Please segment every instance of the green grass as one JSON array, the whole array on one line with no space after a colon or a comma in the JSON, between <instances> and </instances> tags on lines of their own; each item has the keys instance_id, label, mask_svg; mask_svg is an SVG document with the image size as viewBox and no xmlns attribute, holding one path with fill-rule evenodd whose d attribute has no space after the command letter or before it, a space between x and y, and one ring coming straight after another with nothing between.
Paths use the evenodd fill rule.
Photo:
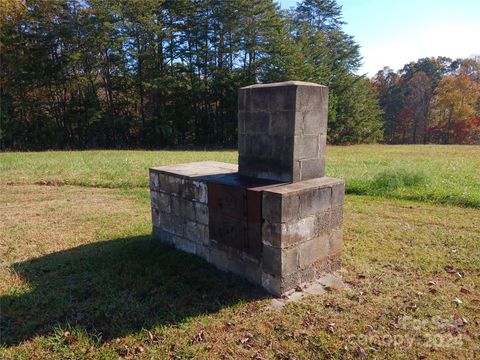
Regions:
<instances>
[{"instance_id":1,"label":"green grass","mask_svg":"<svg viewBox=\"0 0 480 360\"><path fill-rule=\"evenodd\" d=\"M347 193L395 199L413 200L480 208L480 146L460 146L418 145L400 146L363 145L359 146L339 147L331 146L327 148L327 175L347 179ZM73 151L68 152L12 153L0 153L0 183L31 184L35 183L57 185L65 184L95 187L120 188L148 187L148 167L193 161L212 160L233 163L237 161L237 151Z\"/></svg>"},{"instance_id":2,"label":"green grass","mask_svg":"<svg viewBox=\"0 0 480 360\"><path fill-rule=\"evenodd\" d=\"M368 358L405 358L472 359L479 353L480 315L480 255L479 251L480 235L480 147L446 146L368 146L328 147L327 175L346 178L348 195L345 202L344 231L345 245L341 275L352 289L347 291L332 290L324 295L310 297L275 311L268 308L269 298L262 290L233 275L220 272L199 258L161 246L150 239L151 224L147 174L150 166L205 160L236 162L235 151L200 152L178 151L113 151L10 153L0 154L0 321L0 358L11 359L158 359L355 359L365 353Z\"/></svg>"}]
</instances>

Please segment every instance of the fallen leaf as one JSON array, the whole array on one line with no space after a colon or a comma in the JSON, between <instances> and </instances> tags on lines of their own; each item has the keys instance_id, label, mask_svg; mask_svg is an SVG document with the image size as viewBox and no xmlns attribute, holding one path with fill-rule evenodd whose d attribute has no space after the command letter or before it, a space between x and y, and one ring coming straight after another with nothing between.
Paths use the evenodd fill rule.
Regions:
<instances>
[{"instance_id":1,"label":"fallen leaf","mask_svg":"<svg viewBox=\"0 0 480 360\"><path fill-rule=\"evenodd\" d=\"M436 282L434 281L430 281L426 284L429 286L435 286L436 284Z\"/></svg>"},{"instance_id":2,"label":"fallen leaf","mask_svg":"<svg viewBox=\"0 0 480 360\"><path fill-rule=\"evenodd\" d=\"M453 266L451 265L445 265L444 269L447 273L451 273L455 272Z\"/></svg>"},{"instance_id":3,"label":"fallen leaf","mask_svg":"<svg viewBox=\"0 0 480 360\"><path fill-rule=\"evenodd\" d=\"M429 288L429 292L433 294L436 294L438 292L437 289L433 288Z\"/></svg>"},{"instance_id":4,"label":"fallen leaf","mask_svg":"<svg viewBox=\"0 0 480 360\"><path fill-rule=\"evenodd\" d=\"M145 348L143 344L139 344L135 349L135 352L138 353L143 353L145 352Z\"/></svg>"},{"instance_id":5,"label":"fallen leaf","mask_svg":"<svg viewBox=\"0 0 480 360\"><path fill-rule=\"evenodd\" d=\"M356 353L359 358L363 359L367 357L367 353L366 352L362 347L358 346L356 349Z\"/></svg>"},{"instance_id":6,"label":"fallen leaf","mask_svg":"<svg viewBox=\"0 0 480 360\"><path fill-rule=\"evenodd\" d=\"M469 294L470 292L470 290L466 289L468 288L462 287L460 288L460 292L461 292L465 294Z\"/></svg>"},{"instance_id":7,"label":"fallen leaf","mask_svg":"<svg viewBox=\"0 0 480 360\"><path fill-rule=\"evenodd\" d=\"M198 342L204 341L205 339L205 334L204 330L201 330L196 336L195 334L194 340Z\"/></svg>"},{"instance_id":8,"label":"fallen leaf","mask_svg":"<svg viewBox=\"0 0 480 360\"><path fill-rule=\"evenodd\" d=\"M335 323L330 323L326 326L328 327L326 328L328 332L333 333L334 333L334 331Z\"/></svg>"},{"instance_id":9,"label":"fallen leaf","mask_svg":"<svg viewBox=\"0 0 480 360\"><path fill-rule=\"evenodd\" d=\"M406 310L410 310L415 311L418 309L418 306L415 304L411 305L406 306Z\"/></svg>"},{"instance_id":10,"label":"fallen leaf","mask_svg":"<svg viewBox=\"0 0 480 360\"><path fill-rule=\"evenodd\" d=\"M78 339L77 338L74 334L73 336L69 331L65 331L63 335L66 343L71 344L69 345L76 343Z\"/></svg>"},{"instance_id":11,"label":"fallen leaf","mask_svg":"<svg viewBox=\"0 0 480 360\"><path fill-rule=\"evenodd\" d=\"M248 333L247 334L243 336L240 340L241 345L242 344L246 344L253 336L252 334Z\"/></svg>"}]
</instances>

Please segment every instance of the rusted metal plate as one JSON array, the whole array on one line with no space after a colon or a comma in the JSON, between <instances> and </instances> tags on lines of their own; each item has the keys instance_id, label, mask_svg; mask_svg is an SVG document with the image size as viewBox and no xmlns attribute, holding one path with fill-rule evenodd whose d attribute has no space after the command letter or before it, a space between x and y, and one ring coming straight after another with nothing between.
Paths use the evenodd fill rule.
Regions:
<instances>
[{"instance_id":1,"label":"rusted metal plate","mask_svg":"<svg viewBox=\"0 0 480 360\"><path fill-rule=\"evenodd\" d=\"M267 180L257 179L247 177L236 174L228 174L211 177L207 180L208 188L209 223L210 237L217 242L219 247L227 246L248 254L253 257L257 258L261 258L262 248L261 230L262 226L262 195L263 189L273 186L279 183Z\"/></svg>"},{"instance_id":2,"label":"rusted metal plate","mask_svg":"<svg viewBox=\"0 0 480 360\"><path fill-rule=\"evenodd\" d=\"M209 204L209 208L213 210L213 212L236 219L244 219L246 210L245 205L246 200L245 195L245 189L241 187L231 185L215 183L208 183Z\"/></svg>"},{"instance_id":3,"label":"rusted metal plate","mask_svg":"<svg viewBox=\"0 0 480 360\"><path fill-rule=\"evenodd\" d=\"M244 251L245 246L244 242L246 237L245 230L245 226L244 222L237 219L232 219L232 218L219 215L212 217L210 224L210 237L218 243L221 247L224 246L230 247L242 251Z\"/></svg>"}]
</instances>

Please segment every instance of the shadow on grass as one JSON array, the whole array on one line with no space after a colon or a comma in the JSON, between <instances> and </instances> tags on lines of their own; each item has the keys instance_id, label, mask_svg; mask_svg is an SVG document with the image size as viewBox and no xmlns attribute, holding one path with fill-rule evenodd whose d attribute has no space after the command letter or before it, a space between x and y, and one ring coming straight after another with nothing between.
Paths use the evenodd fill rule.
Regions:
<instances>
[{"instance_id":1,"label":"shadow on grass","mask_svg":"<svg viewBox=\"0 0 480 360\"><path fill-rule=\"evenodd\" d=\"M200 258L165 247L145 236L124 238L87 245L51 254L21 263L14 264L11 268L30 284L31 291L23 294L0 297L1 344L12 345L39 335L50 334L55 327L79 326L86 329L88 333L101 335L103 341L122 336L158 325L177 324L188 317L215 312L224 307L232 306L241 302L264 298L268 295L259 288L231 274L220 272Z\"/></svg>"}]
</instances>

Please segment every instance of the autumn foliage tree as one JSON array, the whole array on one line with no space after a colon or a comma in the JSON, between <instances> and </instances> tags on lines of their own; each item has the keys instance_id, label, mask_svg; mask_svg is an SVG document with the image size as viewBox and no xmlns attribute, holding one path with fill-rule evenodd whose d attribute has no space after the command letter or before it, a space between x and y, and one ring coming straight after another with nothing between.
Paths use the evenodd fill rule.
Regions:
<instances>
[{"instance_id":1,"label":"autumn foliage tree","mask_svg":"<svg viewBox=\"0 0 480 360\"><path fill-rule=\"evenodd\" d=\"M384 137L387 142L396 143L454 143L463 144L480 143L480 105L480 58L474 58L453 60L443 57L436 58L425 58L406 65L398 72L386 68L378 72L372 81L381 106L384 111L383 117L385 133Z\"/></svg>"}]
</instances>

